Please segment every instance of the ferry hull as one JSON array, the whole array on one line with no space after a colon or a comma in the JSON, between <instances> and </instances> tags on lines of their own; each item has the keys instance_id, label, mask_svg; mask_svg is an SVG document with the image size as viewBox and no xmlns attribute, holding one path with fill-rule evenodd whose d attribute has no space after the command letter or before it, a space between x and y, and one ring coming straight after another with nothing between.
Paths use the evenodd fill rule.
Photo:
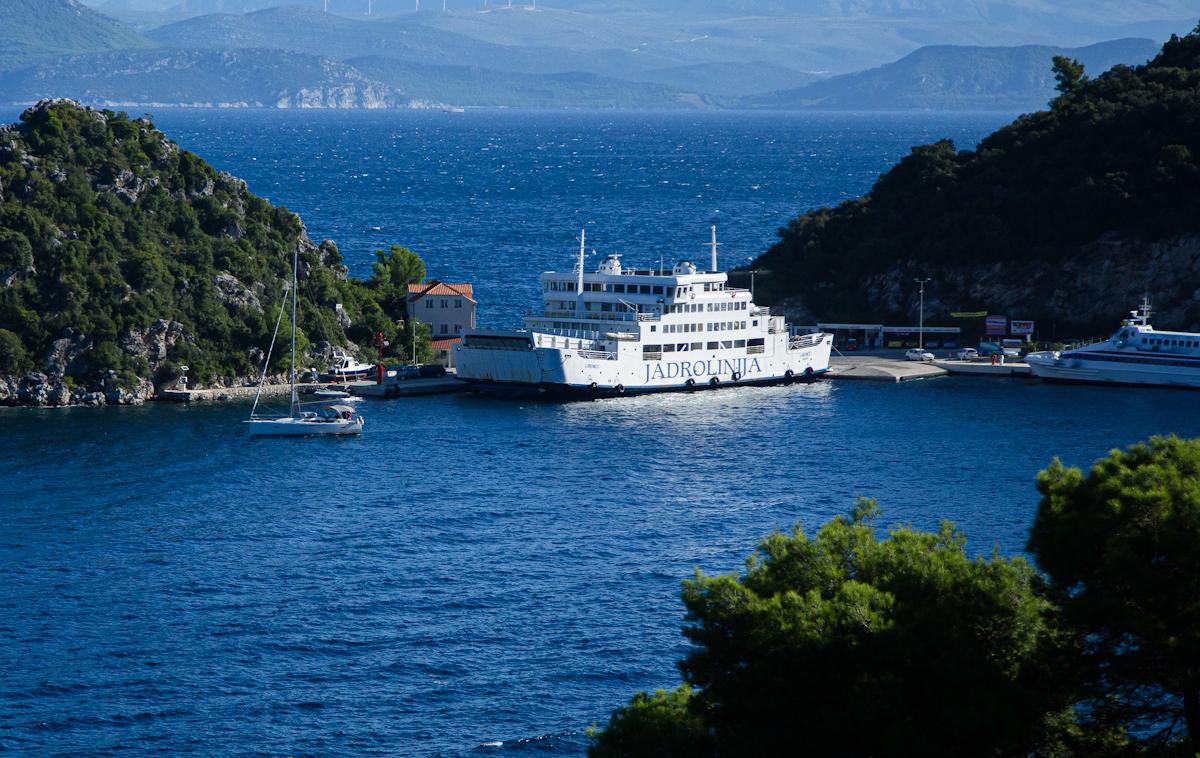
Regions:
<instances>
[{"instance_id":1,"label":"ferry hull","mask_svg":"<svg viewBox=\"0 0 1200 758\"><path fill-rule=\"evenodd\" d=\"M1151 386L1200 389L1200 367L1190 367L1141 363L1125 364L1082 357L1057 357L1051 353L1032 353L1025 359L1034 375L1044 380L1058 382L1107 384L1133 386Z\"/></svg>"},{"instance_id":2,"label":"ferry hull","mask_svg":"<svg viewBox=\"0 0 1200 758\"><path fill-rule=\"evenodd\" d=\"M468 383L473 390L492 394L539 395L554 397L601 397L676 391L690 391L730 386L763 385L814 380L827 372L832 342L830 335L814 335L801 347L790 347L787 335L760 353L748 354L743 350L685 353L646 361L635 344L624 354L560 348L533 348L526 350L499 350L461 346L456 351L458 378Z\"/></svg>"}]
</instances>

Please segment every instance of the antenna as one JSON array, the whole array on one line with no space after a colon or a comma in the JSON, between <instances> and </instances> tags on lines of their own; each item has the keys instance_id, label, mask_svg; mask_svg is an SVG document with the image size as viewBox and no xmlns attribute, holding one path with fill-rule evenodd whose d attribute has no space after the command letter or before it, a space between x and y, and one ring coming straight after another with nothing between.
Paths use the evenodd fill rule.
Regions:
<instances>
[{"instance_id":1,"label":"antenna","mask_svg":"<svg viewBox=\"0 0 1200 758\"><path fill-rule=\"evenodd\" d=\"M372 15L372 0L368 0L368 7L367 14L368 16Z\"/></svg>"},{"instance_id":2,"label":"antenna","mask_svg":"<svg viewBox=\"0 0 1200 758\"><path fill-rule=\"evenodd\" d=\"M716 274L717 271L717 249L719 245L716 235L716 227L714 224L711 228L711 240L710 244L711 248L711 271Z\"/></svg>"},{"instance_id":3,"label":"antenna","mask_svg":"<svg viewBox=\"0 0 1200 758\"><path fill-rule=\"evenodd\" d=\"M329 5L329 0L324 0L324 12L327 14L329 10L328 3Z\"/></svg>"},{"instance_id":4,"label":"antenna","mask_svg":"<svg viewBox=\"0 0 1200 758\"><path fill-rule=\"evenodd\" d=\"M577 296L582 296L584 284L585 247L585 228L581 228L581 233L579 238L580 244L578 269L577 272Z\"/></svg>"}]
</instances>

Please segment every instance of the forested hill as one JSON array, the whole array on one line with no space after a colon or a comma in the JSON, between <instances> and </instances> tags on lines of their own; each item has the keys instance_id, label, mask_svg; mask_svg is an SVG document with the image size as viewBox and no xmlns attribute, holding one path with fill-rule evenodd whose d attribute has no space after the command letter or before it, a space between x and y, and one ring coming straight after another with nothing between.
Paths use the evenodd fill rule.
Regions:
<instances>
[{"instance_id":1,"label":"forested hill","mask_svg":"<svg viewBox=\"0 0 1200 758\"><path fill-rule=\"evenodd\" d=\"M918 147L881 177L865 197L799 215L780 231L780 240L751 265L774 272L760 293L778 303L786 299L822 320L917 320L916 276L933 277L926 290L926 315L943 322L950 312L982 310L1038 320L1043 338L1106 331L1147 292L1156 299L1159 327L1200 329L1200 25L1190 36L1172 38L1149 64L1135 68L1118 66L1090 82L1060 71L1063 92L1047 110L1023 116L983 140L975 151L958 151L949 140Z\"/></svg>"},{"instance_id":2,"label":"forested hill","mask_svg":"<svg viewBox=\"0 0 1200 758\"><path fill-rule=\"evenodd\" d=\"M59 101L44 101L22 114L20 124L0 127L0 403L43 404L125 402L150 395L155 384L173 383L184 363L194 384L239 383L257 375L290 280L293 250L299 254L299 345L303 352L323 341L332 345L369 344L376 329L384 331L400 351L404 349L395 321L403 315L403 282L395 283L384 265L368 283L349 279L334 243L312 244L299 217L250 193L243 182L179 148L148 121ZM286 350L276 350L276 371L287 361ZM291 331L285 314L280 335Z\"/></svg>"}]
</instances>

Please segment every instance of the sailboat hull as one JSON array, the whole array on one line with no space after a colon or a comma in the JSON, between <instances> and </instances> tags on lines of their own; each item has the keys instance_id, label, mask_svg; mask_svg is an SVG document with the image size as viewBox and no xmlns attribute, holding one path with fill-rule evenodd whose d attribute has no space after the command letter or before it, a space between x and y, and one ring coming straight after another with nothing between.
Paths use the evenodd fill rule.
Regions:
<instances>
[{"instance_id":1,"label":"sailboat hull","mask_svg":"<svg viewBox=\"0 0 1200 758\"><path fill-rule=\"evenodd\" d=\"M351 419L326 420L302 418L254 419L249 421L249 432L251 436L295 437L332 435L340 436L361 434L364 425L361 417L356 416Z\"/></svg>"}]
</instances>

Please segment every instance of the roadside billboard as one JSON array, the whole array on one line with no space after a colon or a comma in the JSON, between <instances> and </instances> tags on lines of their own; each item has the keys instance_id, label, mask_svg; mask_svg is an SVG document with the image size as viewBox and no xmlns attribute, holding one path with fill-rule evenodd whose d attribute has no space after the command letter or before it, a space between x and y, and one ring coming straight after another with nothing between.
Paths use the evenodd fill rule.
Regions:
<instances>
[{"instance_id":1,"label":"roadside billboard","mask_svg":"<svg viewBox=\"0 0 1200 758\"><path fill-rule=\"evenodd\" d=\"M1010 333L1015 336L1018 335L1029 335L1034 334L1035 322L1027 320L1014 320L1010 321Z\"/></svg>"},{"instance_id":2,"label":"roadside billboard","mask_svg":"<svg viewBox=\"0 0 1200 758\"><path fill-rule=\"evenodd\" d=\"M1006 316L1002 315L988 315L985 322L987 335L1003 335L1007 334L1008 326L1008 321Z\"/></svg>"}]
</instances>

